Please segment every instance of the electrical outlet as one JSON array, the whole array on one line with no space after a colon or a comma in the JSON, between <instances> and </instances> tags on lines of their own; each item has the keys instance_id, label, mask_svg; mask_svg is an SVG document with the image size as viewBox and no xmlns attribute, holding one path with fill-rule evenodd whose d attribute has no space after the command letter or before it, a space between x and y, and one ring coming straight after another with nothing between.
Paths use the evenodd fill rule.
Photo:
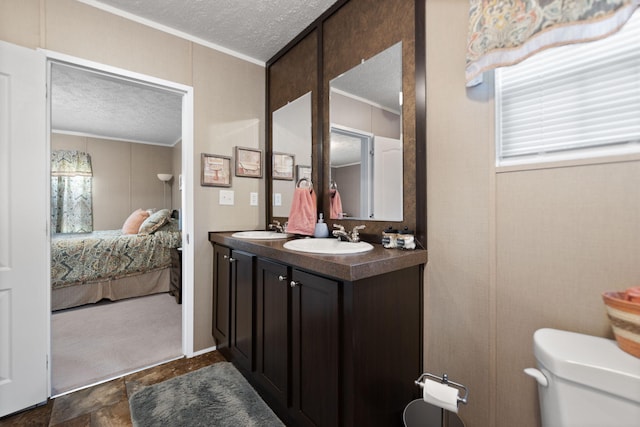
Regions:
<instances>
[{"instance_id":1,"label":"electrical outlet","mask_svg":"<svg viewBox=\"0 0 640 427\"><path fill-rule=\"evenodd\" d=\"M234 205L234 191L232 190L220 190L219 195L219 204L222 205Z\"/></svg>"},{"instance_id":2,"label":"electrical outlet","mask_svg":"<svg viewBox=\"0 0 640 427\"><path fill-rule=\"evenodd\" d=\"M250 206L258 206L258 193L256 192L251 192L250 195Z\"/></svg>"},{"instance_id":3,"label":"electrical outlet","mask_svg":"<svg viewBox=\"0 0 640 427\"><path fill-rule=\"evenodd\" d=\"M282 204L282 197L281 193L274 193L274 206L281 206Z\"/></svg>"}]
</instances>

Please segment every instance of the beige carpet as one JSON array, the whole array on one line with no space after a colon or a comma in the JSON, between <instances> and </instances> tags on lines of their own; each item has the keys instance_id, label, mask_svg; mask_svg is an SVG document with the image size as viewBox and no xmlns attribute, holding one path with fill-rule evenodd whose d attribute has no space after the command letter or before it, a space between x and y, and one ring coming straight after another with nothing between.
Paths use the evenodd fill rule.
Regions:
<instances>
[{"instance_id":1,"label":"beige carpet","mask_svg":"<svg viewBox=\"0 0 640 427\"><path fill-rule=\"evenodd\" d=\"M181 315L182 305L177 304L174 297L167 294L158 294L149 296L80 307L53 313L52 318L52 395L54 396L109 379L182 356L181 339Z\"/></svg>"}]
</instances>

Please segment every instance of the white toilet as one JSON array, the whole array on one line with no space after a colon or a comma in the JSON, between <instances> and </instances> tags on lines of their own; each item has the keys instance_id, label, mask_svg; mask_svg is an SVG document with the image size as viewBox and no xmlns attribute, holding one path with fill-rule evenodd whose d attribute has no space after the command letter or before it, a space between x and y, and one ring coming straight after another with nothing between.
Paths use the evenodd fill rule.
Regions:
<instances>
[{"instance_id":1,"label":"white toilet","mask_svg":"<svg viewBox=\"0 0 640 427\"><path fill-rule=\"evenodd\" d=\"M534 352L539 369L532 368L524 369L527 374L534 377L538 382L542 427L601 427L605 426L628 427L640 427L640 359L622 351L614 340L552 329L539 329L534 334Z\"/></svg>"}]
</instances>

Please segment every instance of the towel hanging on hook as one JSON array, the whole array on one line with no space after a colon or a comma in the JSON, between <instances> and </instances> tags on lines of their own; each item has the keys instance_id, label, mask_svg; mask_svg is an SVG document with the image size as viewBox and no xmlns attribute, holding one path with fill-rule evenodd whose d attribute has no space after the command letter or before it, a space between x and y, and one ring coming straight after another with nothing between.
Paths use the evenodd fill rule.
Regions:
<instances>
[{"instance_id":1,"label":"towel hanging on hook","mask_svg":"<svg viewBox=\"0 0 640 427\"><path fill-rule=\"evenodd\" d=\"M295 188L290 211L289 213L287 231L288 233L305 235L310 236L314 235L316 222L317 206L316 196L310 180L306 178L298 180ZM309 185L305 187L300 186L305 182Z\"/></svg>"},{"instance_id":2,"label":"towel hanging on hook","mask_svg":"<svg viewBox=\"0 0 640 427\"><path fill-rule=\"evenodd\" d=\"M337 188L337 185L335 181L331 181L329 193L330 193L330 219L342 219L344 215L342 205L340 194Z\"/></svg>"}]
</instances>

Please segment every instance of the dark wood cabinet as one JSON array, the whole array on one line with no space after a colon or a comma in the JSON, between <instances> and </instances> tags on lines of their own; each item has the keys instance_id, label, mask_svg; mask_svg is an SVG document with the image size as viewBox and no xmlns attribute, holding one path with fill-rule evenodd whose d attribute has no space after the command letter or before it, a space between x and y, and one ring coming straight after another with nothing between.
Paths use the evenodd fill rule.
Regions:
<instances>
[{"instance_id":1,"label":"dark wood cabinet","mask_svg":"<svg viewBox=\"0 0 640 427\"><path fill-rule=\"evenodd\" d=\"M339 282L314 275L267 259L259 259L257 264L256 313L256 380L281 406L281 411L286 411L300 426L339 426L339 402L340 392L338 383L339 375Z\"/></svg>"},{"instance_id":2,"label":"dark wood cabinet","mask_svg":"<svg viewBox=\"0 0 640 427\"><path fill-rule=\"evenodd\" d=\"M288 279L289 275L289 270L287 266L261 258L257 260L256 287L256 366L255 379L268 394L283 408L287 408L289 404L290 388L290 379L289 375L290 357L289 330L290 317L289 313L290 295Z\"/></svg>"},{"instance_id":3,"label":"dark wood cabinet","mask_svg":"<svg viewBox=\"0 0 640 427\"><path fill-rule=\"evenodd\" d=\"M241 368L249 372L253 369L253 358L254 302L254 264L255 256L242 251L232 250L230 259L231 269L230 298L230 316L229 353L228 358Z\"/></svg>"},{"instance_id":4,"label":"dark wood cabinet","mask_svg":"<svg viewBox=\"0 0 640 427\"><path fill-rule=\"evenodd\" d=\"M423 344L423 280L426 251L391 251L378 247L366 255L340 258L295 254L282 248L282 243L251 243L230 238L225 234L210 233L214 248L214 331L220 350L245 376L279 417L288 425L309 427L402 426L402 410L420 391L413 382L422 374Z\"/></svg>"},{"instance_id":5,"label":"dark wood cabinet","mask_svg":"<svg viewBox=\"0 0 640 427\"><path fill-rule=\"evenodd\" d=\"M220 245L214 245L213 266L213 302L212 325L212 333L216 341L216 345L219 350L228 347L230 330L229 326L230 318L230 294L231 272L231 265L230 261L231 255L231 249Z\"/></svg>"},{"instance_id":6,"label":"dark wood cabinet","mask_svg":"<svg viewBox=\"0 0 640 427\"><path fill-rule=\"evenodd\" d=\"M175 297L178 304L182 303L182 296L181 292L182 288L182 248L172 248L171 251L170 279L170 289L169 293Z\"/></svg>"},{"instance_id":7,"label":"dark wood cabinet","mask_svg":"<svg viewBox=\"0 0 640 427\"><path fill-rule=\"evenodd\" d=\"M229 360L234 362L239 368L249 372L253 369L254 294L254 255L219 245L214 245L213 270L213 320L212 329L218 350Z\"/></svg>"},{"instance_id":8,"label":"dark wood cabinet","mask_svg":"<svg viewBox=\"0 0 640 427\"><path fill-rule=\"evenodd\" d=\"M336 281L295 269L293 269L291 277L291 296L292 398L291 407L294 419L302 426L340 426L339 410L340 398L339 375L340 321L339 299L340 283Z\"/></svg>"}]
</instances>

